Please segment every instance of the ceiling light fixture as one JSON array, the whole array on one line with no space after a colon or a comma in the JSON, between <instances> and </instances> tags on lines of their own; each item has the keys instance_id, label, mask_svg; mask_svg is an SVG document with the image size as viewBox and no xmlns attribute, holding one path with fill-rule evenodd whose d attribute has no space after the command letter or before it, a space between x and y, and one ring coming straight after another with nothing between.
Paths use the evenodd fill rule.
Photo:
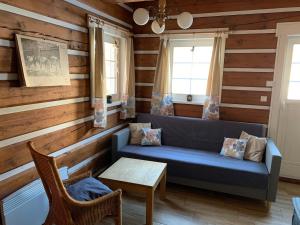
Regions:
<instances>
[{"instance_id":1,"label":"ceiling light fixture","mask_svg":"<svg viewBox=\"0 0 300 225\"><path fill-rule=\"evenodd\" d=\"M166 0L159 0L158 8L154 7L149 7L149 9L141 8L136 9L133 14L133 18L135 23L142 26L148 23L148 22L152 17L153 21L151 25L151 28L154 33L159 34L163 33L165 30L166 25L165 24L166 19L168 19L168 14L166 6L167 5ZM191 13L188 12L184 12L177 16L177 22L178 26L182 29L187 29L191 27L193 22L193 17Z\"/></svg>"}]
</instances>

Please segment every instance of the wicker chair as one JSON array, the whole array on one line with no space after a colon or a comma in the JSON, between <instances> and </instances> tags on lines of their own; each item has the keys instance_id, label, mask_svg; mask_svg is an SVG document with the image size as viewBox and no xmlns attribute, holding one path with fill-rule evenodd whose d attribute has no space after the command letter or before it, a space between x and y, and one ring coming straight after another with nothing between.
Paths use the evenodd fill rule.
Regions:
<instances>
[{"instance_id":1,"label":"wicker chair","mask_svg":"<svg viewBox=\"0 0 300 225\"><path fill-rule=\"evenodd\" d=\"M122 225L122 206L121 197L122 193L121 190L117 190L109 194L91 201L78 201L70 197L65 188L64 184L68 185L80 180L91 175L91 173L86 173L63 182L61 181L56 164L55 159L37 152L33 143L29 141L30 150L38 172L41 178L49 200L49 212L44 225L93 225L100 222L105 216L113 216L116 225Z\"/></svg>"}]
</instances>

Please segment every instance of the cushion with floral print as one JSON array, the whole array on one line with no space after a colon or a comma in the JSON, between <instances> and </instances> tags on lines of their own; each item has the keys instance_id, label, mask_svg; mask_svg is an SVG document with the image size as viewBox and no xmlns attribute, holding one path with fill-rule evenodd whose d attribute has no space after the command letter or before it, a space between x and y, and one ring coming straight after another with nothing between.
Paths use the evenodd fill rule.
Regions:
<instances>
[{"instance_id":1,"label":"cushion with floral print","mask_svg":"<svg viewBox=\"0 0 300 225\"><path fill-rule=\"evenodd\" d=\"M218 96L214 96L212 97L208 97L205 102L203 108L203 110L202 119L209 120L219 120L219 98Z\"/></svg>"},{"instance_id":2,"label":"cushion with floral print","mask_svg":"<svg viewBox=\"0 0 300 225\"><path fill-rule=\"evenodd\" d=\"M146 146L161 146L161 129L156 129L144 128L141 130L142 136L141 145Z\"/></svg>"},{"instance_id":3,"label":"cushion with floral print","mask_svg":"<svg viewBox=\"0 0 300 225\"><path fill-rule=\"evenodd\" d=\"M222 149L220 154L226 156L238 159L243 160L247 143L247 139L241 139L229 138L225 138Z\"/></svg>"},{"instance_id":4,"label":"cushion with floral print","mask_svg":"<svg viewBox=\"0 0 300 225\"><path fill-rule=\"evenodd\" d=\"M139 145L141 144L142 136L141 130L144 128L151 128L151 123L129 123L130 133L131 138L130 140L130 144L133 145Z\"/></svg>"}]
</instances>

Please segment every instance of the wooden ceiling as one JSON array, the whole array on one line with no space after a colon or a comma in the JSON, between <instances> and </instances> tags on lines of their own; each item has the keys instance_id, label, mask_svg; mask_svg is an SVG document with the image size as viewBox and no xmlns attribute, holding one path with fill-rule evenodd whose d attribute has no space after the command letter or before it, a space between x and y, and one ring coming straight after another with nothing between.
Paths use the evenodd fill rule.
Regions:
<instances>
[{"instance_id":1,"label":"wooden ceiling","mask_svg":"<svg viewBox=\"0 0 300 225\"><path fill-rule=\"evenodd\" d=\"M124 3L131 3L140 2L151 1L155 1L153 0L104 0L104 2L113 3L111 4Z\"/></svg>"}]
</instances>

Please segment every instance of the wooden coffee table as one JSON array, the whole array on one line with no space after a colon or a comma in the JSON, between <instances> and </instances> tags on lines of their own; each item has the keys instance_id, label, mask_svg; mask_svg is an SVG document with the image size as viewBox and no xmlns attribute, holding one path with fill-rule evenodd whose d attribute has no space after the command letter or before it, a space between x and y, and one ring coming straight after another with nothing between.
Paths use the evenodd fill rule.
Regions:
<instances>
[{"instance_id":1,"label":"wooden coffee table","mask_svg":"<svg viewBox=\"0 0 300 225\"><path fill-rule=\"evenodd\" d=\"M154 193L158 185L160 184L160 189L159 196L162 201L165 197L166 187L166 172L167 164L157 162L142 160L127 158L121 158L105 171L98 177L102 182L108 186L113 189L119 188L125 191L138 193L143 194L146 198L146 225L153 225L153 213L154 197Z\"/></svg>"}]
</instances>

